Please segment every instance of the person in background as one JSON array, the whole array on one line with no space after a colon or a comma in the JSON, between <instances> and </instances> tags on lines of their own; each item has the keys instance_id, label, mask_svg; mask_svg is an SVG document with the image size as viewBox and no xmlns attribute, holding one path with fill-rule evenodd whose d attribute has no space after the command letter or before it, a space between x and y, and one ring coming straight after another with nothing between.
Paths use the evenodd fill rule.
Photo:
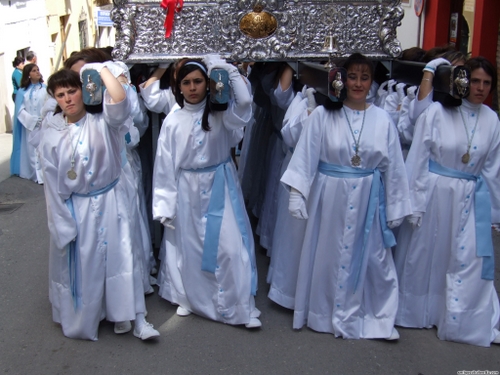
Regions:
<instances>
[{"instance_id":1,"label":"person in background","mask_svg":"<svg viewBox=\"0 0 500 375\"><path fill-rule=\"evenodd\" d=\"M35 64L37 63L37 57L35 52L34 51L30 51L26 56L26 59L28 63Z\"/></svg>"},{"instance_id":2,"label":"person in background","mask_svg":"<svg viewBox=\"0 0 500 375\"><path fill-rule=\"evenodd\" d=\"M23 73L19 90L16 97L16 101L13 132L13 145L10 163L10 167L11 175L16 175L23 178L43 183L43 179L41 173L37 173L38 157L35 148L29 141L32 132L39 129L42 121L41 112L47 98L47 91L38 67L36 64L26 64L23 69Z\"/></svg>"},{"instance_id":3,"label":"person in background","mask_svg":"<svg viewBox=\"0 0 500 375\"><path fill-rule=\"evenodd\" d=\"M12 78L13 90L12 98L15 103L16 100L16 96L18 91L20 87L22 75L22 71L24 67L24 59L20 57L15 57L12 63L14 70L12 74Z\"/></svg>"}]
</instances>

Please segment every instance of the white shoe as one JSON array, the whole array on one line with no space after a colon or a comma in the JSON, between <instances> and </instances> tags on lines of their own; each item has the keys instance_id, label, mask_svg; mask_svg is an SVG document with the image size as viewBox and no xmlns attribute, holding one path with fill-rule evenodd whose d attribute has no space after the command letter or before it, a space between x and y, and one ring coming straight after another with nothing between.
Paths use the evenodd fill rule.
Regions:
<instances>
[{"instance_id":1,"label":"white shoe","mask_svg":"<svg viewBox=\"0 0 500 375\"><path fill-rule=\"evenodd\" d=\"M262 326L262 325L261 321L257 318L251 317L249 323L245 324L245 327L249 329L256 328L258 328Z\"/></svg>"},{"instance_id":2,"label":"white shoe","mask_svg":"<svg viewBox=\"0 0 500 375\"><path fill-rule=\"evenodd\" d=\"M149 286L149 289L144 292L145 295L149 295L154 293L154 288L151 286Z\"/></svg>"},{"instance_id":3,"label":"white shoe","mask_svg":"<svg viewBox=\"0 0 500 375\"><path fill-rule=\"evenodd\" d=\"M114 332L117 334L123 334L129 332L132 328L131 322L129 321L124 321L120 322L115 322L114 327Z\"/></svg>"},{"instance_id":4,"label":"white shoe","mask_svg":"<svg viewBox=\"0 0 500 375\"><path fill-rule=\"evenodd\" d=\"M177 315L182 317L189 316L191 313L192 312L183 307L179 305L176 312Z\"/></svg>"},{"instance_id":5,"label":"white shoe","mask_svg":"<svg viewBox=\"0 0 500 375\"><path fill-rule=\"evenodd\" d=\"M494 344L500 344L500 333L499 333L492 342Z\"/></svg>"},{"instance_id":6,"label":"white shoe","mask_svg":"<svg viewBox=\"0 0 500 375\"><path fill-rule=\"evenodd\" d=\"M136 326L133 333L135 337L139 338L142 340L147 340L156 337L160 336L160 333L156 330L154 329L153 325L147 322L144 322L141 327L140 331L138 331L138 327Z\"/></svg>"},{"instance_id":7,"label":"white shoe","mask_svg":"<svg viewBox=\"0 0 500 375\"><path fill-rule=\"evenodd\" d=\"M393 327L391 335L387 338L385 339L389 341L397 340L401 337L400 336L397 330Z\"/></svg>"}]
</instances>

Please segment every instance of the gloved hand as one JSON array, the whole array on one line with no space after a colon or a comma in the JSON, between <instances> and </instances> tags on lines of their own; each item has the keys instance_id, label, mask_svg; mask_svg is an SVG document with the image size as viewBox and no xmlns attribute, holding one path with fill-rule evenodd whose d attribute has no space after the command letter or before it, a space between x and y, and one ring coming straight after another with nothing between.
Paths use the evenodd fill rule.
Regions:
<instances>
[{"instance_id":1,"label":"gloved hand","mask_svg":"<svg viewBox=\"0 0 500 375\"><path fill-rule=\"evenodd\" d=\"M93 69L97 71L100 75L102 69L105 67L104 63L88 63L84 65L83 66L80 71L80 78L83 82L83 74L85 70L89 70Z\"/></svg>"},{"instance_id":2,"label":"gloved hand","mask_svg":"<svg viewBox=\"0 0 500 375\"><path fill-rule=\"evenodd\" d=\"M427 71L433 74L434 74L438 66L443 65L451 65L449 61L443 58L437 58L433 60L432 60L426 64L426 65L423 70L424 72Z\"/></svg>"},{"instance_id":3,"label":"gloved hand","mask_svg":"<svg viewBox=\"0 0 500 375\"><path fill-rule=\"evenodd\" d=\"M388 83L388 93L390 94L395 92L394 89L395 85L396 87L397 81L393 79L390 79Z\"/></svg>"},{"instance_id":4,"label":"gloved hand","mask_svg":"<svg viewBox=\"0 0 500 375\"><path fill-rule=\"evenodd\" d=\"M396 90L398 98L398 104L400 105L405 97L406 96L404 90L404 89L406 85L405 83L400 83L396 84Z\"/></svg>"},{"instance_id":5,"label":"gloved hand","mask_svg":"<svg viewBox=\"0 0 500 375\"><path fill-rule=\"evenodd\" d=\"M308 216L306 208L306 204L304 196L297 190L291 187L289 202L289 206L288 208L291 215L297 219L303 220L308 218Z\"/></svg>"},{"instance_id":6,"label":"gloved hand","mask_svg":"<svg viewBox=\"0 0 500 375\"><path fill-rule=\"evenodd\" d=\"M55 112L57 105L57 101L52 97L48 97L42 108L41 113L41 117L44 118L49 113L51 113Z\"/></svg>"},{"instance_id":7,"label":"gloved hand","mask_svg":"<svg viewBox=\"0 0 500 375\"><path fill-rule=\"evenodd\" d=\"M387 226L391 229L395 228L400 226L404 220L404 217L401 218L396 220L394 220L387 222Z\"/></svg>"},{"instance_id":8,"label":"gloved hand","mask_svg":"<svg viewBox=\"0 0 500 375\"><path fill-rule=\"evenodd\" d=\"M304 85L301 92L302 93L302 97L305 98L306 98L307 93L307 89L308 89L307 85Z\"/></svg>"},{"instance_id":9,"label":"gloved hand","mask_svg":"<svg viewBox=\"0 0 500 375\"><path fill-rule=\"evenodd\" d=\"M366 98L366 102L370 104L374 103L375 99L376 101L377 94L379 87L378 83L377 83L374 81L373 81L370 87L369 93L368 94Z\"/></svg>"},{"instance_id":10,"label":"gloved hand","mask_svg":"<svg viewBox=\"0 0 500 375\"><path fill-rule=\"evenodd\" d=\"M102 64L107 67L114 77L117 78L122 75L127 76L125 72L125 71L129 72L127 67L124 63L120 62L107 61ZM85 64L84 67L85 69Z\"/></svg>"},{"instance_id":11,"label":"gloved hand","mask_svg":"<svg viewBox=\"0 0 500 375\"><path fill-rule=\"evenodd\" d=\"M171 63L160 63L158 66L158 68L164 69L168 69L170 67Z\"/></svg>"},{"instance_id":12,"label":"gloved hand","mask_svg":"<svg viewBox=\"0 0 500 375\"><path fill-rule=\"evenodd\" d=\"M407 221L411 224L414 229L421 226L423 212L414 212L413 214L407 217Z\"/></svg>"},{"instance_id":13,"label":"gloved hand","mask_svg":"<svg viewBox=\"0 0 500 375\"><path fill-rule=\"evenodd\" d=\"M418 86L412 86L407 89L407 97L411 100L415 99L416 95L416 91L418 88Z\"/></svg>"},{"instance_id":14,"label":"gloved hand","mask_svg":"<svg viewBox=\"0 0 500 375\"><path fill-rule=\"evenodd\" d=\"M118 61L110 62L108 61L104 63L115 77L116 78L117 78L121 75L122 75L126 78L128 83L130 84L131 83L131 79L129 69L127 65L123 62L122 61ZM114 75L117 74L119 75Z\"/></svg>"},{"instance_id":15,"label":"gloved hand","mask_svg":"<svg viewBox=\"0 0 500 375\"><path fill-rule=\"evenodd\" d=\"M162 217L160 221L164 226L173 230L175 230L175 226L172 224L175 219L175 215L174 218L170 218Z\"/></svg>"},{"instance_id":16,"label":"gloved hand","mask_svg":"<svg viewBox=\"0 0 500 375\"><path fill-rule=\"evenodd\" d=\"M500 232L500 223L494 223L493 225L492 223L492 227L496 232Z\"/></svg>"},{"instance_id":17,"label":"gloved hand","mask_svg":"<svg viewBox=\"0 0 500 375\"><path fill-rule=\"evenodd\" d=\"M210 76L210 71L214 68L216 64L218 68L222 64L227 64L227 62L221 58L219 54L208 54L203 57L202 61L204 62L207 67L207 75ZM236 70L238 69L235 66Z\"/></svg>"},{"instance_id":18,"label":"gloved hand","mask_svg":"<svg viewBox=\"0 0 500 375\"><path fill-rule=\"evenodd\" d=\"M307 104L307 109L309 112L309 113L313 111L317 106L317 105L314 94L317 91L313 88L309 88L306 90Z\"/></svg>"}]
</instances>

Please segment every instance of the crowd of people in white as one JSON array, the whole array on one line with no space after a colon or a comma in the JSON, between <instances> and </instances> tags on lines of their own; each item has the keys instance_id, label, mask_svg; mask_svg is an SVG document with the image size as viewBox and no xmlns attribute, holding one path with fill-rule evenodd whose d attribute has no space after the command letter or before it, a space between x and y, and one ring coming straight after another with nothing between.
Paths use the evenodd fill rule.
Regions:
<instances>
[{"instance_id":1,"label":"crowd of people in white","mask_svg":"<svg viewBox=\"0 0 500 375\"><path fill-rule=\"evenodd\" d=\"M333 109L316 103L315 88L299 85L290 66L285 63L230 64L216 54L159 65L150 76L137 83L126 66L97 49L88 48L73 54L45 85L36 64L26 64L17 93L11 173L44 184L50 239L49 293L54 321L60 323L66 337L97 340L100 320L112 321L116 334L131 332L144 341L161 335L145 318L147 311L144 296L159 286L159 295L176 306L180 317L193 313L212 320L253 329L262 326L255 301L257 278L254 237L271 258L267 278L270 300L293 311L293 329L308 328L348 339L399 339L395 326L436 329L440 339L487 347L500 341L500 305L494 285L494 258L491 229L500 223L500 125L497 114L484 103L497 84L496 68L483 57L466 58L451 48L405 51L408 59L426 62L420 85L412 87L392 80L377 85L373 61L356 52L343 61L345 100ZM464 99L444 101L435 98L432 79L440 65L464 65L470 72L470 94ZM148 128L151 111L165 116L157 143L151 182L147 182L149 164L142 163L136 148ZM215 106L210 91L211 71L225 71L230 89L226 109ZM163 223L163 239L157 260L151 242L151 219ZM259 221L253 228L248 213ZM237 162L232 151L241 150Z\"/></svg>"}]
</instances>

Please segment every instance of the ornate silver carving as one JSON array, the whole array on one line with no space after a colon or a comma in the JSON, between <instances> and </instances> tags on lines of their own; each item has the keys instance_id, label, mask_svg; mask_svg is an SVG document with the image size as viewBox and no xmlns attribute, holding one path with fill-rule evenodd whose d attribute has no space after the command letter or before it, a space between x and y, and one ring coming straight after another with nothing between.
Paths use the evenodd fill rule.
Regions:
<instances>
[{"instance_id":1,"label":"ornate silver carving","mask_svg":"<svg viewBox=\"0 0 500 375\"><path fill-rule=\"evenodd\" d=\"M321 52L326 35L333 35L337 41L338 57L346 56L357 51L374 58L388 58L397 57L401 52L401 46L396 37L396 30L404 14L399 0L359 0L351 2L343 0L296 0L292 1L276 0L258 1L265 11L277 20L277 29L266 37L253 38L246 35L239 29L240 21L254 10L257 0L218 0L214 1L184 0L184 5L181 11L175 14L172 34L169 39L165 38L164 22L166 13L158 0L114 0L114 8L111 15L117 31L117 38L113 54L115 58L132 62L155 62L173 60L185 57L200 57L208 53L216 52L227 58L240 61L245 60L273 60L328 59L328 53Z\"/></svg>"}]
</instances>

